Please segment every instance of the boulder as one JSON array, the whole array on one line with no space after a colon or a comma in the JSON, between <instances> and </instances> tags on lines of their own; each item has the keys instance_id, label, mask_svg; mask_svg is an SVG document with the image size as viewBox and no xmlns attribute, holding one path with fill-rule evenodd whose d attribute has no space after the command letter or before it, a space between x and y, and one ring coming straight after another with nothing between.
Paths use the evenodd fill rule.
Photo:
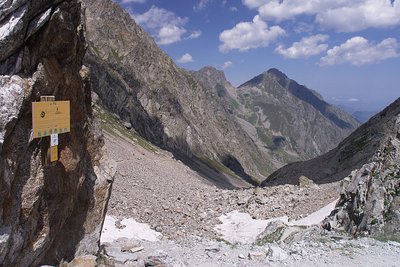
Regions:
<instances>
[{"instance_id":1,"label":"boulder","mask_svg":"<svg viewBox=\"0 0 400 267\"><path fill-rule=\"evenodd\" d=\"M349 177L343 181L343 186L341 196L336 208L329 217L324 220L323 227L329 230L334 229L344 229L354 236L367 235L371 235L379 238L400 240L400 115L398 115L397 124L398 134L388 139L388 140L381 150L377 152L371 162L363 165L359 170L353 171Z\"/></svg>"},{"instance_id":2,"label":"boulder","mask_svg":"<svg viewBox=\"0 0 400 267\"><path fill-rule=\"evenodd\" d=\"M0 266L36 266L40 264L57 265L62 259L69 261L82 255L94 255L98 250L100 234L115 169L115 164L108 160L104 148L104 142L99 120L95 118L91 105L91 93L88 77L81 75L82 61L86 49L81 7L77 0L64 1L58 0L21 0L17 1L0 1L0 180ZM50 143L49 137L32 139L32 102L37 101L44 95L54 95L56 100L70 100L71 133L59 134L58 161L52 164L48 164L47 153Z\"/></svg>"},{"instance_id":3,"label":"boulder","mask_svg":"<svg viewBox=\"0 0 400 267\"><path fill-rule=\"evenodd\" d=\"M307 177L303 175L299 177L298 185L302 188L310 188L315 186L314 182L310 179Z\"/></svg>"}]
</instances>

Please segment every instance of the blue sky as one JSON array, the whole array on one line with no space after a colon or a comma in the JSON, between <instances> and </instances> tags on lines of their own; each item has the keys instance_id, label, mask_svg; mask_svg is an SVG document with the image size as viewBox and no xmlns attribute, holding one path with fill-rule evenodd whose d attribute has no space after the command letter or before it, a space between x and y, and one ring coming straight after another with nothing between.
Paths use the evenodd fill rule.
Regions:
<instances>
[{"instance_id":1,"label":"blue sky","mask_svg":"<svg viewBox=\"0 0 400 267\"><path fill-rule=\"evenodd\" d=\"M350 107L356 110L380 110L400 96L400 0L219 0L117 0L131 15L155 40L159 45L179 66L191 70L197 70L205 66L212 66L224 70L229 81L237 86L272 67L279 69L298 82L321 93L328 102L338 105Z\"/></svg>"}]
</instances>

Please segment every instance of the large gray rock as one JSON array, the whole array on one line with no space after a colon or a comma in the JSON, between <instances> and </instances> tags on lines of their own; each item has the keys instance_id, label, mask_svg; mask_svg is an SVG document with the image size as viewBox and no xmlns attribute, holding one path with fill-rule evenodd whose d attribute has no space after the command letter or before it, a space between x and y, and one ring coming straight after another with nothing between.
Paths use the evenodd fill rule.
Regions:
<instances>
[{"instance_id":1,"label":"large gray rock","mask_svg":"<svg viewBox=\"0 0 400 267\"><path fill-rule=\"evenodd\" d=\"M96 253L111 183L116 166L105 157L104 142L99 121L94 118L91 103L89 82L82 69L82 61L85 51L85 44L80 5L77 1L38 0L0 1L0 177L0 266L35 266L39 264L57 264L61 259L70 260L76 256ZM57 100L70 100L71 108L71 133L59 135L59 160L54 164L47 163L47 150L50 144L49 137L31 140L32 118L31 103L39 100L42 95L54 95Z\"/></svg>"},{"instance_id":2,"label":"large gray rock","mask_svg":"<svg viewBox=\"0 0 400 267\"><path fill-rule=\"evenodd\" d=\"M384 145L374 156L370 163L365 164L358 170L353 171L350 176L343 181L343 188L340 199L335 210L324 222L324 227L328 229L336 229L341 228L346 230L352 235L371 235L391 239L400 240L400 114L397 114L395 128L396 134L390 136Z\"/></svg>"}]
</instances>

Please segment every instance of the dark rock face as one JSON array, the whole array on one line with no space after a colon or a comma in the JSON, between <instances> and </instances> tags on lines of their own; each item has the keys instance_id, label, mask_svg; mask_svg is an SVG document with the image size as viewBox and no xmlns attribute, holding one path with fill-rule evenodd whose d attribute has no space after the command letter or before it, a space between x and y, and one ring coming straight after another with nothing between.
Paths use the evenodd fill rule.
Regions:
<instances>
[{"instance_id":1,"label":"dark rock face","mask_svg":"<svg viewBox=\"0 0 400 267\"><path fill-rule=\"evenodd\" d=\"M81 5L76 1L1 1L0 10L0 103L1 110L0 119L0 266L35 266L42 263L55 264L62 259L71 259L75 256L96 253L113 174L113 165L107 159L103 150L104 143L99 123L94 117L91 107L91 97L87 71L82 66L82 61L85 51L84 28L81 16ZM31 140L32 117L31 102L40 100L42 95L54 95L57 100L70 100L71 108L71 132L59 135L59 160L54 164L47 163L47 150L50 144L49 137Z\"/></svg>"},{"instance_id":2,"label":"dark rock face","mask_svg":"<svg viewBox=\"0 0 400 267\"><path fill-rule=\"evenodd\" d=\"M338 146L327 153L308 161L292 163L278 170L269 176L261 185L282 184L296 184L300 176L304 175L312 180L316 183L326 183L341 180L348 175L355 169L361 167L371 161L376 152L384 146L388 139L392 139L398 137L400 106L400 97L386 108L361 126L348 137L341 142Z\"/></svg>"},{"instance_id":3,"label":"dark rock face","mask_svg":"<svg viewBox=\"0 0 400 267\"><path fill-rule=\"evenodd\" d=\"M380 151L376 153L371 162L364 165L358 170L353 171L343 182L343 187L340 199L335 210L332 213L324 222L324 227L328 229L336 229L341 228L356 236L361 235L371 235L382 238L400 240L400 116L397 116L397 122L398 130L397 135L390 138Z\"/></svg>"},{"instance_id":4,"label":"dark rock face","mask_svg":"<svg viewBox=\"0 0 400 267\"><path fill-rule=\"evenodd\" d=\"M132 127L143 136L155 144L191 160L200 160L211 165L222 165L225 158L230 157L235 158L238 163L233 171L241 170L240 165L245 174L259 180L266 176L260 173L260 164L254 164L253 157L263 161L263 156L246 133L242 130L233 117L222 103L216 93L202 86L194 79L190 73L177 67L170 58L161 51L154 42L131 18L118 4L110 0L83 0L86 7L87 25L87 34L89 42L89 49L84 61L89 65L92 73L92 87L96 92L106 108L119 116L123 121L131 123ZM237 175L242 176L241 172Z\"/></svg>"}]
</instances>

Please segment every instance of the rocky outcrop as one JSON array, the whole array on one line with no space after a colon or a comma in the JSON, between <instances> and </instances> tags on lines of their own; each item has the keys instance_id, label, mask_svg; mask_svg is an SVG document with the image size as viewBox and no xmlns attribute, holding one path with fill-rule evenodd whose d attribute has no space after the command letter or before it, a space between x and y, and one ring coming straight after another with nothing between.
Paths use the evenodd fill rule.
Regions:
<instances>
[{"instance_id":1,"label":"rocky outcrop","mask_svg":"<svg viewBox=\"0 0 400 267\"><path fill-rule=\"evenodd\" d=\"M380 238L400 240L400 116L397 116L397 134L389 139L382 149L377 152L370 163L365 164L358 170L353 171L349 176L344 179L341 196L334 211L325 221L323 226L327 229L344 229L352 235L372 235Z\"/></svg>"},{"instance_id":2,"label":"rocky outcrop","mask_svg":"<svg viewBox=\"0 0 400 267\"><path fill-rule=\"evenodd\" d=\"M361 126L349 136L342 141L337 147L322 155L308 161L292 163L278 170L269 176L261 185L282 184L297 184L300 176L304 175L318 184L339 181L350 174L354 169L359 168L370 161L376 152L383 147L387 140L396 136L398 127L398 118L400 111L400 98L399 98L382 111L373 117L366 123Z\"/></svg>"},{"instance_id":3,"label":"rocky outcrop","mask_svg":"<svg viewBox=\"0 0 400 267\"><path fill-rule=\"evenodd\" d=\"M91 107L91 96L87 70L81 67L85 50L84 25L81 15L81 5L76 1L39 1L22 0L0 2L0 175L0 266L35 266L39 264L56 264L62 259L69 260L78 255L96 253L98 249L98 242L113 175L113 164L107 160L103 148L104 142L99 123L94 117ZM54 95L56 100L69 100L71 107L71 133L59 134L59 160L52 164L48 163L47 154L50 143L49 137L32 140L32 102L39 101L42 95Z\"/></svg>"},{"instance_id":4,"label":"rocky outcrop","mask_svg":"<svg viewBox=\"0 0 400 267\"><path fill-rule=\"evenodd\" d=\"M201 172L208 167L219 173L224 173L231 177L233 171L236 181L240 180L238 176L251 183L256 184L255 180L263 179L262 169L264 158L247 134L243 131L215 94L210 90L202 86L192 77L190 73L177 67L173 62L155 43L153 39L144 32L118 4L110 0L83 0L86 7L89 48L85 61L92 71L92 86L100 98L105 108L116 114L125 122L129 122L138 133L155 144L172 152L193 166L201 166L195 169ZM215 174L203 174L212 178ZM249 186L246 182L241 186Z\"/></svg>"}]
</instances>

